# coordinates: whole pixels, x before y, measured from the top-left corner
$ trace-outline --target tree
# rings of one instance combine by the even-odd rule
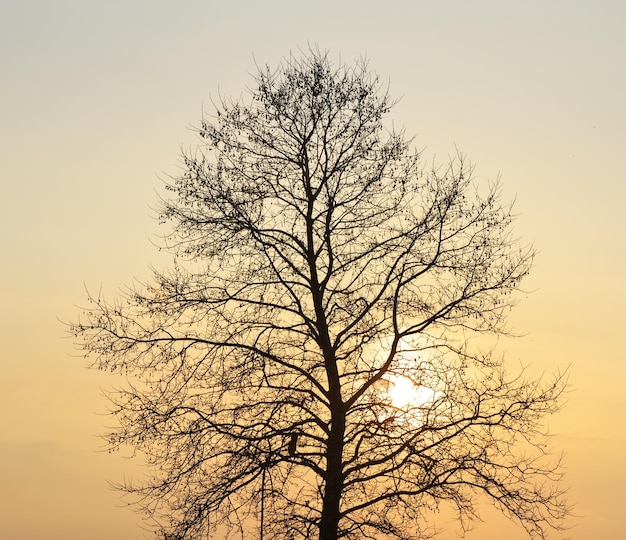
[[[335,66],[325,54],[312,52],[300,59],[288,58],[275,70],[259,69],[250,100],[223,100],[198,129],[201,140],[197,151],[185,154],[183,171],[166,186],[171,194],[162,201],[162,220],[172,226],[165,240],[174,260],[171,270],[155,272],[149,284],[131,287],[114,304],[97,297],[72,329],[94,368],[126,373],[128,383],[109,395],[119,425],[108,437],[112,448],[127,444],[143,454],[153,473],[142,484],[122,486],[157,523],[162,539],[198,539],[218,526],[249,539],[423,538],[427,531],[425,513],[446,503],[456,510],[461,530],[476,517],[476,500],[481,494],[536,536],[559,524],[568,511],[558,482],[560,465],[547,454],[542,426],[545,416],[555,411],[565,383],[561,374],[547,382],[507,372],[503,358],[476,345],[476,336],[508,334],[505,316],[533,259],[533,248],[522,246],[511,233],[514,216],[497,183],[480,191],[463,156],[457,156],[443,169],[426,170],[402,132],[386,131],[383,122],[394,103],[364,62]],[[393,387],[408,383],[416,392],[402,402],[393,397]]]

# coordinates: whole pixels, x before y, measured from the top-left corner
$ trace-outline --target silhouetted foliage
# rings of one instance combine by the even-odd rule
[[[558,483],[558,462],[547,456],[542,419],[556,410],[565,383],[560,375],[546,383],[507,373],[503,359],[474,345],[474,336],[507,334],[504,316],[532,262],[534,252],[513,238],[511,205],[503,204],[498,184],[478,188],[462,155],[441,169],[427,170],[402,134],[384,129],[383,120],[394,104],[364,63],[336,66],[323,54],[312,52],[300,59],[288,58],[275,70],[259,69],[249,100],[221,101],[214,116],[204,119],[198,130],[201,141],[196,152],[184,155],[184,169],[167,187],[171,195],[162,203],[162,219],[173,227],[166,240],[175,260],[170,271],[156,272],[148,285],[131,288],[114,304],[97,297],[73,330],[94,367],[127,374],[125,387],[109,394],[119,425],[109,436],[110,446],[129,445],[144,454],[152,473],[143,484],[122,486],[157,523],[162,538],[195,539],[218,527],[246,538],[298,539],[423,538],[430,531],[424,515],[445,503],[456,510],[462,530],[476,516],[475,505],[481,494],[536,536],[559,524],[567,509]],[[392,399],[391,387],[404,377],[423,392],[401,404]]]

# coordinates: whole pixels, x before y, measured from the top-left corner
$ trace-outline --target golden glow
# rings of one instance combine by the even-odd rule
[[[515,234],[535,243],[541,253],[524,289],[532,292],[510,315],[511,328],[527,337],[504,344],[513,369],[527,362],[547,372],[572,364],[571,390],[564,410],[551,421],[554,448],[566,450],[571,501],[578,501],[576,527],[549,539],[594,540],[624,538],[623,512],[626,438],[621,417],[626,409],[623,307],[626,303],[625,164],[619,157],[626,146],[626,69],[625,2],[404,2],[385,10],[364,2],[355,25],[354,3],[321,1],[314,10],[293,1],[287,9],[269,9],[264,2],[221,3],[193,2],[183,11],[173,2],[34,2],[2,2],[0,28],[4,44],[0,179],[3,189],[0,280],[0,381],[1,535],[12,540],[134,540],[145,536],[140,517],[119,503],[119,493],[110,491],[106,481],[144,474],[140,465],[99,451],[102,443],[96,436],[113,422],[101,415],[108,407],[97,388],[115,386],[121,381],[85,369],[59,320],[74,320],[85,301],[84,284],[96,293],[101,285],[113,298],[119,286],[149,277],[148,264],[163,267],[151,242],[166,231],[152,217],[163,175],[178,173],[178,150],[198,144],[187,124],[197,124],[204,109],[211,114],[211,97],[244,95],[257,62],[275,67],[282,56],[313,44],[348,62],[364,54],[398,102],[389,117],[416,136],[415,147],[424,150],[423,167],[442,162],[457,147],[476,163],[475,177],[482,184],[502,174],[505,193],[517,197]],[[479,509],[483,519],[465,540],[527,540],[528,535],[484,504]],[[443,522],[441,539],[456,538],[456,521]]]

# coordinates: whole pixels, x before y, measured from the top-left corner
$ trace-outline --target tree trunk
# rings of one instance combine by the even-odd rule
[[[327,450],[327,463],[322,512],[319,529],[320,531],[319,540],[337,540],[340,517],[340,504],[343,487],[343,464],[342,459],[345,429],[345,417],[342,404],[333,411],[331,430]]]

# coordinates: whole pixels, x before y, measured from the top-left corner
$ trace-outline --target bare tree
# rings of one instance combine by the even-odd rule
[[[119,425],[109,436],[110,446],[129,445],[144,454],[153,474],[142,484],[122,486],[157,523],[160,536],[170,539],[203,538],[217,527],[249,539],[424,538],[429,532],[426,513],[444,503],[457,510],[461,530],[476,517],[476,501],[483,495],[532,534],[543,537],[547,528],[558,527],[568,510],[558,484],[559,464],[546,453],[543,418],[556,410],[565,383],[561,375],[546,383],[506,372],[503,358],[475,346],[475,336],[507,334],[504,316],[532,262],[534,252],[511,236],[514,217],[495,183],[480,191],[462,155],[441,169],[427,170],[402,133],[386,131],[382,122],[394,103],[364,62],[335,66],[325,54],[312,52],[300,59],[288,58],[275,70],[259,69],[249,100],[221,101],[214,116],[201,121],[199,149],[184,156],[184,169],[167,187],[171,194],[162,203],[162,219],[172,225],[166,241],[175,261],[170,271],[156,272],[148,284],[128,289],[114,304],[96,297],[73,330],[93,367],[128,374],[125,387],[109,394]],[[408,383],[415,392],[402,401],[394,397],[393,387]]]

